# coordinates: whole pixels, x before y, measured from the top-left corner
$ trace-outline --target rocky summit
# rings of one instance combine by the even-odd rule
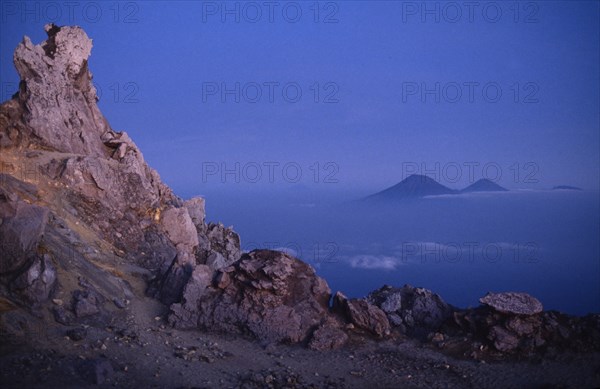
[[[101,385],[132,387],[363,387],[430,386],[431,378],[461,386],[477,386],[493,375],[501,377],[514,366],[502,365],[481,375],[472,360],[506,360],[547,353],[571,352],[575,355],[568,367],[583,386],[595,380],[586,378],[587,366],[577,363],[583,357],[597,360],[600,347],[600,319],[598,314],[580,318],[542,310],[541,302],[524,293],[495,293],[481,298],[482,306],[471,309],[454,308],[433,292],[423,288],[385,286],[363,298],[347,298],[341,291],[334,294],[311,266],[287,254],[269,250],[241,251],[239,235],[230,227],[206,220],[204,198],[181,199],[161,180],[159,174],[145,163],[142,153],[126,132],[113,129],[99,110],[88,62],[93,42],[80,27],[46,25],[47,39],[37,46],[26,36],[14,51],[14,63],[21,80],[17,93],[0,106],[0,362],[3,387],[41,387]]]

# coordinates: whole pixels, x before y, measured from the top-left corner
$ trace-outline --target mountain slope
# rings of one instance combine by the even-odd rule
[[[503,191],[507,191],[507,189],[503,187],[488,179],[481,179],[465,188],[460,191],[461,193],[480,192],[490,192]]]
[[[411,175],[399,183],[382,191],[370,196],[365,199],[368,200],[386,200],[409,199],[421,198],[425,196],[451,194],[456,194],[457,192],[441,184],[429,177],[422,175]]]

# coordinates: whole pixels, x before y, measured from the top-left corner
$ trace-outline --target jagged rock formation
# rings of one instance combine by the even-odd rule
[[[126,133],[113,130],[97,107],[97,97],[87,63],[93,43],[80,27],[60,27],[50,24],[45,27],[49,39],[35,46],[27,36],[15,51],[14,62],[21,79],[18,94],[0,106],[0,162],[2,170],[0,193],[0,238],[3,247],[0,251],[0,286],[2,294],[27,303],[46,301],[54,293],[73,296],[73,303],[56,309],[60,318],[88,316],[101,311],[98,307],[108,301],[123,301],[130,292],[125,284],[107,269],[124,262],[144,267],[155,274],[159,286],[158,295],[168,303],[178,301],[187,279],[196,265],[208,262],[213,270],[228,265],[240,257],[239,237],[230,229],[218,224],[205,224],[204,199],[180,200],[160,179],[157,173],[146,164],[141,152]],[[84,297],[92,291],[103,298]],[[83,289],[76,277],[87,280]]]
[[[3,137],[2,147],[32,142],[37,146],[74,154],[97,156],[106,156],[107,152],[100,138],[110,127],[99,111],[96,105],[96,92],[91,82],[91,75],[87,67],[87,61],[91,52],[92,42],[80,28],[60,28],[54,25],[47,25],[48,40],[40,45],[34,45],[27,36],[14,52],[14,64],[21,78],[21,83],[17,99],[7,106],[9,114],[17,114],[22,119],[11,123],[16,125],[7,138]],[[17,139],[11,138],[10,134],[18,134]],[[22,115],[18,114],[22,108]]]

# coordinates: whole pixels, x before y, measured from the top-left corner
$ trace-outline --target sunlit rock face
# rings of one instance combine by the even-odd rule
[[[3,248],[0,252],[0,282],[3,294],[29,303],[46,301],[54,295],[67,295],[81,287],[79,279],[86,279],[84,290],[95,290],[107,298],[96,301],[111,301],[129,294],[127,285],[120,280],[114,266],[125,263],[141,266],[162,280],[165,288],[169,288],[165,275],[170,270],[188,264],[194,266],[212,253],[204,217],[204,199],[193,199],[185,203],[162,182],[158,174],[145,163],[142,153],[126,133],[112,129],[98,108],[96,91],[87,65],[92,49],[92,41],[81,28],[49,24],[45,27],[48,39],[37,46],[26,36],[14,51],[14,64],[21,78],[19,89],[13,98],[0,106],[0,161],[2,174],[0,192],[0,235]],[[200,242],[205,242],[199,256]]]
[[[96,91],[91,82],[92,76],[87,66],[92,47],[92,42],[80,27],[60,27],[50,24],[45,27],[49,39],[39,45],[35,45],[26,36],[14,52],[14,63],[21,79],[18,101],[24,109],[23,126],[30,131],[31,141],[58,151],[79,154],[98,156],[106,156],[108,152],[100,138],[105,132],[110,131],[110,127],[98,109]]]

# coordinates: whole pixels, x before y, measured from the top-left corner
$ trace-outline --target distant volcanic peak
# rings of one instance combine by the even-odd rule
[[[430,177],[423,175],[411,175],[399,183],[387,189],[386,189],[367,198],[370,199],[383,199],[406,198],[418,198],[426,196],[434,195],[453,194],[457,192],[439,183]]]
[[[424,175],[419,175],[415,174],[408,177],[399,183],[393,186],[366,198],[368,200],[374,199],[385,200],[420,198],[428,196],[451,195],[464,193],[479,192],[503,192],[509,190],[488,179],[481,179],[461,190],[453,190],[439,183],[432,178]]]
[[[583,189],[579,187],[572,186],[566,185],[558,185],[560,186],[555,186],[551,189],[556,190],[567,190],[582,191]]]
[[[440,185],[436,180],[426,175],[416,174],[414,174],[409,176],[402,181],[401,182],[411,183],[411,182],[423,184],[424,183],[432,183]]]
[[[479,192],[502,191],[507,191],[507,189],[488,179],[481,179],[463,189],[461,192],[465,193],[470,192]]]

